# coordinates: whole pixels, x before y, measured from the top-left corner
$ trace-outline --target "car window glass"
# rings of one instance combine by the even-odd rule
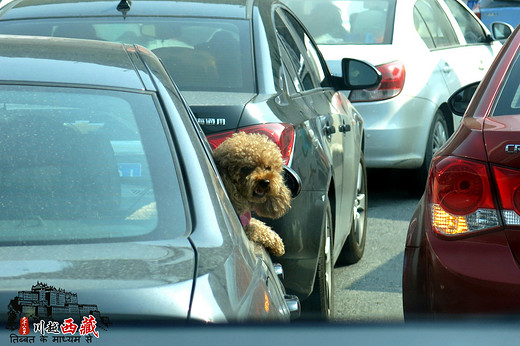
[[[301,92],[303,89],[301,85],[300,81],[298,77],[298,73],[292,61],[291,55],[287,48],[285,44],[280,43],[281,50],[280,54],[281,54],[282,65],[280,71],[283,78],[287,81],[288,85],[288,90],[287,90],[289,94]]]
[[[249,24],[248,20],[218,19],[206,19],[170,17],[165,18],[129,17],[124,22],[106,20],[96,17],[95,22],[83,21],[53,20],[30,21],[24,20],[23,24],[7,21],[0,21],[0,34],[47,35],[51,36],[93,39],[132,44],[139,44],[151,50],[161,58],[166,68],[182,91],[221,91],[254,92],[251,41],[249,31]]]
[[[295,30],[298,36],[302,38],[309,64],[309,68],[314,71],[314,75],[317,77],[317,81],[319,85],[323,85],[326,78],[325,70],[319,57],[318,50],[307,33],[297,20],[290,14],[284,11],[283,13],[286,18],[290,24]]]
[[[275,15],[275,26],[283,48],[290,57],[292,67],[296,70],[299,82],[298,88],[303,91],[316,89],[321,87],[321,83],[324,79],[325,73],[319,61],[319,59],[310,39],[303,30],[300,25],[293,27],[294,19],[292,23],[286,15],[278,12]],[[318,61],[314,60],[311,54],[314,54]],[[282,19],[282,14],[285,20]]]
[[[395,0],[331,0],[318,2],[313,0],[287,0],[286,2],[302,21],[318,44],[388,44],[392,42],[393,27],[395,11]]]
[[[303,90],[299,77],[299,71],[304,67],[299,63],[304,61],[298,46],[295,41],[288,28],[277,13],[275,15],[275,24],[277,32],[277,37],[278,37],[282,52],[282,58],[285,57],[286,67],[289,71],[291,70],[296,71],[296,74],[290,78],[297,92],[299,92]]]
[[[513,67],[510,70],[509,74],[506,78],[506,80],[501,89],[495,105],[495,108],[493,112],[493,116],[514,115],[520,115],[520,54],[517,54]]]
[[[431,49],[435,48],[435,43],[434,45],[433,39],[427,26],[424,20],[418,11],[416,7],[414,7],[413,16],[415,28],[417,32],[428,48]]]
[[[451,47],[459,44],[454,31],[446,15],[440,6],[437,1],[425,0],[418,0],[415,4],[415,8],[418,13],[424,22],[425,25],[432,38],[435,48]],[[421,23],[415,23],[416,28],[420,27]],[[414,20],[420,17],[414,16]]]
[[[461,4],[454,0],[444,0],[447,5],[454,16],[463,34],[467,44],[476,43],[481,43],[486,42],[486,36],[484,30],[474,17]]]
[[[154,239],[183,235],[186,231],[186,213],[179,183],[169,147],[156,106],[151,95],[112,91],[71,88],[16,86],[0,86],[0,177],[0,242],[76,242],[98,240],[114,240],[130,237]],[[175,224],[173,228],[164,226]]]

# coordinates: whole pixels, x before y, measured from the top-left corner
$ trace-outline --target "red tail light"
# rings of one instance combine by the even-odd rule
[[[433,229],[438,233],[447,236],[461,235],[493,228],[500,226],[497,210],[492,193],[489,173],[485,163],[452,157],[436,158],[432,163],[429,182],[432,223]]]
[[[520,171],[501,167],[494,166],[493,169],[500,198],[500,200],[504,222],[509,225],[520,225]]]
[[[212,149],[213,150],[214,150],[224,141],[234,133],[237,131],[232,130],[234,131],[228,131],[211,134],[206,136]]]
[[[382,65],[376,67],[382,73],[382,80],[380,85],[377,89],[371,90],[356,90],[352,91],[349,97],[351,102],[376,101],[387,99],[397,96],[402,91],[405,80],[405,72],[404,63],[398,61]]]
[[[295,138],[294,128],[291,124],[273,123],[269,123],[267,124],[263,124],[255,125],[238,129],[238,131],[249,133],[260,133],[265,135],[275,142],[279,147],[281,151],[283,160],[285,165],[288,165],[291,158],[294,146],[294,136]],[[213,134],[206,136],[213,150],[214,149],[219,146],[224,140],[237,131],[227,131]]]

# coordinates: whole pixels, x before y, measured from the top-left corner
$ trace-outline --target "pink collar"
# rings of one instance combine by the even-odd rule
[[[245,227],[248,225],[249,225],[251,218],[251,212],[249,211],[239,216],[242,226]]]

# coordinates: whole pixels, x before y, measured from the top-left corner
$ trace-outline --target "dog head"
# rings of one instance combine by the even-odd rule
[[[290,207],[291,193],[285,184],[282,174],[283,162],[279,147],[265,135],[257,134],[249,134],[242,132],[238,132],[223,142],[220,146],[216,148],[213,154],[221,176],[229,196],[237,213],[242,214],[249,211],[254,211],[258,216],[270,218],[278,218],[287,212]]]

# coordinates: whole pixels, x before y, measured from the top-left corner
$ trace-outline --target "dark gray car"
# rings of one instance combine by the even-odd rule
[[[288,291],[298,295],[303,301],[303,311],[330,317],[332,309],[333,265],[357,262],[363,254],[366,235],[366,171],[363,157],[364,141],[363,119],[339,90],[361,89],[378,85],[381,76],[373,66],[354,60],[344,60],[344,78],[331,76],[325,62],[311,37],[301,23],[285,5],[275,0],[177,1],[61,1],[41,3],[22,0],[8,5],[0,11],[0,33],[33,34],[78,37],[139,44],[148,48],[160,57],[183,93],[213,147],[236,131],[259,132],[269,135],[279,146],[286,164],[298,173],[302,181],[301,194],[293,200],[291,211],[280,219],[269,223],[285,242],[286,254],[278,259],[285,271],[284,284]]]
[[[31,331],[34,323],[57,321],[72,318],[78,323],[84,315],[96,318],[100,329],[126,318],[213,322],[264,320],[289,321],[290,313],[286,298],[297,308],[297,299],[286,296],[268,255],[247,241],[237,216],[225,193],[211,156],[211,150],[195,119],[157,57],[143,47],[115,43],[70,39],[0,35],[0,237],[0,307],[0,320],[18,329],[21,317],[28,317]]]

